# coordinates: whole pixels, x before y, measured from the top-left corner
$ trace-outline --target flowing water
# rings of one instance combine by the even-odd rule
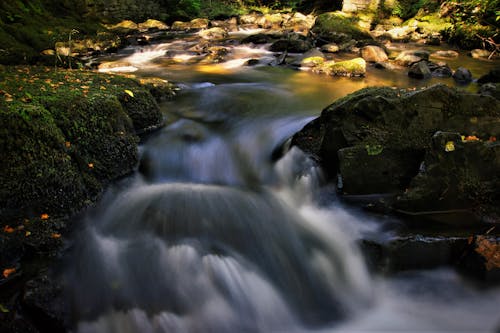
[[[227,62],[215,65],[194,63],[192,53],[182,51],[184,40],[145,48],[125,50],[121,57],[128,65],[114,70],[135,71],[138,76],[154,75],[181,83],[182,89],[176,98],[161,105],[171,123],[147,139],[140,149],[141,161],[138,171],[109,190],[96,209],[88,213],[75,240],[66,276],[76,332],[403,332],[434,331],[493,332],[500,323],[500,291],[496,289],[477,290],[449,269],[413,272],[386,277],[370,275],[356,242],[364,236],[387,237],[384,222],[350,211],[320,190],[321,170],[295,147],[277,160],[275,150],[336,98],[363,87],[374,85],[412,86],[423,83],[410,80],[400,73],[371,71],[365,79],[330,78],[290,69],[266,66],[248,67],[242,65],[250,58],[273,60],[273,55],[263,49],[234,47]]]

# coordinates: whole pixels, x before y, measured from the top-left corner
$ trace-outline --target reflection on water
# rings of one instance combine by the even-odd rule
[[[439,82],[452,83],[451,79],[413,80],[402,73],[369,68],[366,78],[333,78],[291,69],[264,65],[272,57],[267,50],[231,47],[226,63],[201,65],[192,62],[194,55],[183,50],[193,42],[189,40],[157,45],[123,55],[119,61],[136,68],[139,76],[152,75],[181,83],[182,90],[174,100],[164,103],[161,108],[179,117],[177,121],[152,135],[141,148],[141,161],[137,172],[125,185],[109,190],[98,207],[88,214],[74,247],[66,274],[76,332],[184,332],[188,333],[207,332],[434,332],[457,331],[492,332],[499,324],[500,289],[476,290],[449,270],[405,273],[390,278],[369,276],[356,242],[368,234],[386,238],[381,222],[350,212],[335,202],[319,205],[321,170],[298,149],[293,148],[276,163],[272,153],[332,101],[358,89],[370,86],[414,87]],[[266,59],[254,68],[244,65],[247,59]]]

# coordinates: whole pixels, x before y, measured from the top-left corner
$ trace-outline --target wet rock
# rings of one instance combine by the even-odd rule
[[[496,68],[489,71],[490,72],[480,77],[477,81],[479,84],[490,83],[500,83],[500,68]]]
[[[259,34],[255,34],[245,37],[241,42],[242,44],[246,44],[250,43],[257,44],[264,44],[269,43],[276,40],[280,38],[282,36],[271,35],[273,34],[257,33]]]
[[[411,65],[408,74],[408,76],[413,78],[420,79],[426,79],[431,77],[432,75],[431,71],[426,61],[420,61]]]
[[[28,316],[36,326],[52,332],[66,332],[69,327],[68,318],[69,320],[69,307],[62,294],[62,286],[58,285],[55,278],[51,278],[46,274],[42,274],[26,283],[23,297],[22,304]]]
[[[364,46],[361,50],[361,56],[365,61],[370,62],[383,62],[388,60],[388,57],[386,53],[381,47],[372,45]]]
[[[300,56],[293,62],[290,64],[297,67],[315,67],[321,64],[325,61],[325,55],[320,51],[316,49],[312,49]]]
[[[408,51],[404,51],[402,52],[397,56],[395,60],[396,64],[403,66],[410,66],[413,64],[423,60],[428,60],[430,55],[431,54],[427,51],[423,50],[412,50]]]
[[[312,15],[307,15],[307,16],[301,13],[297,12],[290,18],[290,19],[285,21],[283,24],[283,28],[289,30],[293,30],[291,31],[302,33],[306,33],[311,29],[314,24],[316,18]]]
[[[402,70],[403,68],[390,62],[376,62],[375,64],[374,62],[374,67],[378,69],[385,70]]]
[[[379,38],[383,39],[387,39],[391,41],[400,42],[408,42],[411,38],[412,33],[414,33],[416,29],[415,27],[405,26],[401,27],[397,27],[389,30],[383,33]]]
[[[471,50],[470,54],[472,58],[477,59],[488,59],[488,58],[491,54],[491,52],[487,50],[481,49],[473,49],[475,50]]]
[[[295,38],[289,38],[287,39],[282,39],[275,42],[270,46],[269,50],[273,52],[284,52],[286,51],[292,53],[303,53],[309,51],[313,46],[311,41],[303,39]]]
[[[371,40],[373,39],[368,32],[357,25],[357,20],[351,16],[341,12],[327,12],[329,13],[324,13],[317,16],[315,23],[311,30],[312,34],[316,39],[319,44],[335,43],[340,44],[347,42],[353,39],[356,40]]]
[[[211,40],[212,39],[223,39],[228,37],[228,33],[225,29],[218,27],[215,27],[211,28],[202,30],[198,33],[200,37]]]
[[[258,60],[260,59],[250,59],[244,64],[247,66],[253,66],[258,65],[260,61]]]
[[[198,18],[191,20],[189,23],[190,29],[207,29],[209,24],[209,20],[204,18]]]
[[[343,185],[341,190],[343,194],[364,194],[396,192],[408,185],[411,179],[417,171],[416,167],[419,163],[421,157],[419,153],[411,150],[400,150],[388,149],[381,145],[374,145],[366,144],[365,147],[358,146],[343,148],[338,150],[339,170]]]
[[[168,30],[169,26],[165,23],[158,20],[153,19],[149,19],[144,22],[138,24],[138,29],[142,31],[161,30]]]
[[[491,222],[499,217],[499,209],[494,207],[500,198],[500,194],[498,190],[500,183],[500,145],[493,143],[478,140],[464,141],[458,132],[437,132],[432,138],[432,147],[427,150],[423,166],[418,174],[414,177],[405,193],[398,198],[393,206],[405,212],[426,211],[435,211],[473,209],[477,207],[481,207],[477,213],[481,215],[480,219]],[[500,129],[498,124],[492,126],[484,124],[475,128],[481,128],[485,136],[496,136]],[[469,217],[464,221],[457,218],[454,223],[465,222],[473,223],[477,220]],[[481,121],[491,121],[490,117]],[[480,211],[488,209],[488,213]]]
[[[478,91],[479,94],[484,95],[492,96],[498,100],[500,100],[500,83],[486,83],[482,85],[481,85]]]
[[[342,175],[343,190],[349,189],[351,195],[370,192],[377,193],[389,190],[396,190],[400,193],[392,208],[408,212],[442,211],[459,209],[468,211],[467,219],[474,221],[470,216],[478,216],[486,220],[498,219],[498,210],[493,203],[499,201],[500,145],[493,139],[500,135],[500,125],[497,120],[500,115],[500,103],[492,97],[466,93],[441,85],[437,85],[413,92],[387,88],[369,88],[357,92],[336,102],[324,110],[321,115],[293,137],[291,145],[297,145],[320,163],[331,181],[336,182],[338,173]],[[462,142],[462,137],[474,135],[481,140],[472,139]],[[382,184],[369,178],[381,178],[392,185]],[[357,181],[358,177],[371,186],[363,188]],[[388,154],[386,170],[382,162],[384,154]],[[438,128],[451,134],[435,134]],[[383,179],[384,172],[389,177]]]
[[[120,33],[130,33],[134,31],[138,31],[139,29],[139,25],[134,22],[130,20],[125,20],[113,25],[108,25],[107,27],[108,29],[116,31]]]
[[[457,83],[464,84],[470,83],[472,80],[472,76],[471,72],[467,69],[463,67],[459,67],[452,75],[454,79]]]
[[[459,54],[457,51],[449,50],[441,50],[439,51],[434,52],[430,55],[433,57],[444,59],[452,58],[456,58],[460,55]]]
[[[447,64],[443,62],[435,63],[431,62],[427,62],[427,64],[431,72],[433,77],[443,77],[443,78],[447,77],[451,77],[453,73],[451,69]]]
[[[364,76],[366,72],[366,61],[362,58],[357,58],[345,61],[337,62],[331,61],[327,61],[318,66],[312,70],[317,73],[322,73],[333,76],[346,76],[350,77],[359,76]]]
[[[321,50],[322,52],[331,53],[335,53],[340,51],[340,49],[338,45],[334,43],[329,43],[322,46],[321,45]]]

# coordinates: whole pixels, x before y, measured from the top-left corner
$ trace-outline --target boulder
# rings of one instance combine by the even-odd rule
[[[165,30],[169,29],[169,26],[163,22],[153,19],[149,19],[144,22],[138,24],[138,29],[141,30]]]
[[[395,60],[396,64],[400,65],[401,66],[410,66],[413,64],[423,60],[428,60],[430,55],[431,54],[427,51],[423,50],[411,50],[407,51],[404,51],[399,54],[396,58]]]
[[[484,95],[492,96],[498,100],[500,100],[500,83],[486,83],[481,85],[478,91],[479,94]]]
[[[287,39],[281,39],[275,42],[270,46],[269,50],[273,52],[284,52],[286,51],[292,53],[303,53],[309,51],[313,46],[311,41],[305,39],[293,38],[289,38]]]
[[[472,49],[470,53],[471,57],[475,59],[487,59],[491,54],[491,52],[487,50],[481,49]]]
[[[205,39],[223,39],[228,37],[228,33],[224,28],[216,27],[212,27],[214,28],[204,29],[202,30],[198,33],[200,37],[201,37]]]
[[[349,41],[353,39],[356,40],[371,40],[373,39],[367,31],[358,26],[356,17],[340,12],[327,12],[317,16],[315,23],[311,30],[313,36],[317,37],[317,41],[324,44],[333,42],[341,44]]]
[[[388,60],[388,57],[385,51],[381,47],[372,45],[364,46],[361,50],[361,57],[367,62],[383,62]]]
[[[340,51],[340,49],[338,45],[334,43],[329,43],[321,46],[321,50],[322,52],[331,53],[335,53]]]
[[[451,69],[446,63],[442,62],[435,63],[433,62],[427,62],[427,64],[431,72],[433,77],[441,77],[443,78],[448,77],[452,77],[453,73]]]
[[[191,20],[189,23],[190,29],[207,29],[209,24],[209,20],[204,18],[198,18]]]
[[[431,71],[426,61],[420,61],[411,65],[408,74],[408,76],[413,78],[420,79],[426,79],[431,77],[432,75]]]
[[[321,116],[308,124],[292,138],[292,144],[297,146],[317,160],[324,169],[327,179],[335,183],[339,176],[342,180],[341,193],[352,195],[391,192],[399,193],[391,207],[405,214],[426,214],[431,211],[457,212],[463,216],[478,216],[485,220],[499,219],[498,201],[500,197],[500,145],[495,140],[500,134],[500,102],[492,97],[469,93],[441,85],[437,85],[415,91],[386,88],[366,88],[337,101],[321,112]]]
[[[500,83],[500,68],[496,68],[491,70],[486,74],[480,77],[477,81],[479,84],[490,83]]]
[[[282,37],[283,36],[278,36],[270,34],[260,33],[256,34],[250,35],[241,40],[241,43],[244,44],[252,43],[255,44],[264,44],[272,42]]]
[[[283,23],[283,28],[289,30],[291,30],[295,32],[303,33],[307,33],[311,29],[314,24],[316,18],[312,15],[307,15],[307,16],[301,13],[297,12],[291,17],[291,18]]]
[[[464,84],[470,83],[472,80],[472,76],[471,72],[467,69],[463,67],[459,67],[452,75],[454,79],[457,83]]]
[[[355,59],[338,62],[331,61],[327,61],[314,68],[313,71],[317,73],[323,73],[332,76],[346,76],[350,77],[363,76],[366,74],[366,61],[362,58],[355,58]]]
[[[433,57],[443,59],[453,58],[457,58],[459,55],[460,54],[456,51],[450,50],[441,50],[439,51],[434,52],[430,55]]]

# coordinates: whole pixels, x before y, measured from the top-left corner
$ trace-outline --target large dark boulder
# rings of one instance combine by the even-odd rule
[[[472,212],[487,220],[498,218],[498,204],[500,197],[500,145],[495,141],[500,133],[500,102],[492,97],[467,93],[440,84],[417,91],[409,91],[387,88],[366,88],[337,101],[324,110],[319,118],[312,121],[293,137],[292,143],[311,155],[324,169],[328,179],[332,181],[340,180],[338,189],[341,193],[350,195],[384,193],[398,193],[392,207],[405,214],[424,213],[443,210],[452,211],[456,210]]]

